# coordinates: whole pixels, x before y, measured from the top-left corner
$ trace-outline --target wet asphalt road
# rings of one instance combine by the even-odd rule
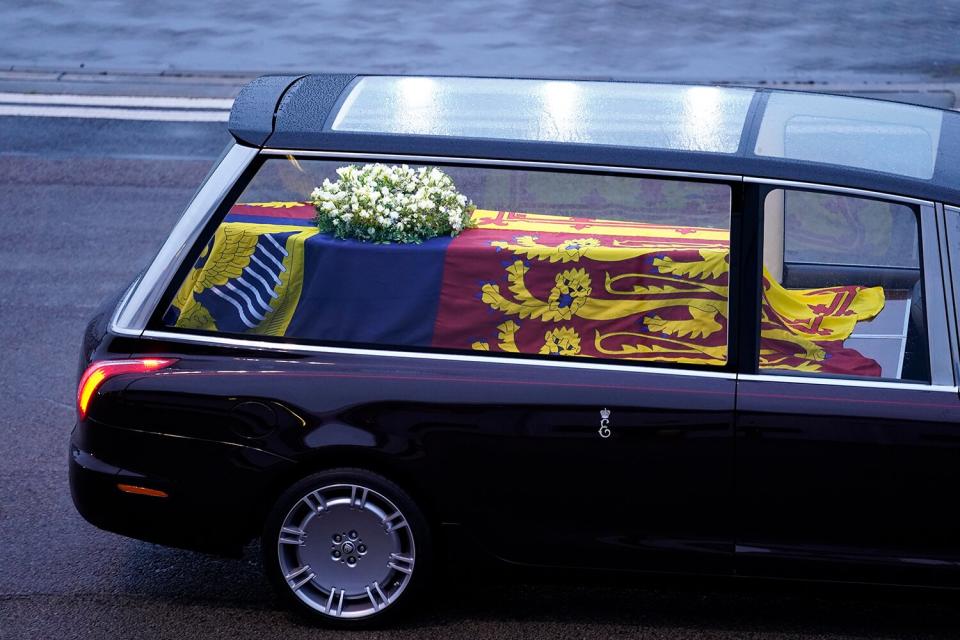
[[[148,2],[105,0],[0,0],[0,67],[53,67],[59,70],[90,69],[164,71],[228,71],[291,70],[411,73],[614,76],[667,80],[772,82],[845,81],[926,81],[956,78],[960,71],[960,50],[956,35],[960,22],[960,4],[953,0],[739,0],[727,2],[655,2],[647,0],[515,0],[419,2],[414,0],[369,0],[362,3],[325,0],[282,0],[266,3],[247,3],[228,0],[155,0]]]
[[[259,572],[255,547],[237,561],[164,548],[95,530],[74,511],[66,482],[66,446],[74,418],[73,398],[80,334],[96,303],[126,283],[157,248],[227,138],[222,125],[0,118],[0,375],[0,638],[326,638],[336,634],[304,626],[279,606]],[[418,615],[391,632],[359,632],[353,638],[626,638],[955,638],[960,632],[960,595],[871,588],[722,582],[698,580],[675,582],[596,579],[581,576],[459,578],[447,574]]]

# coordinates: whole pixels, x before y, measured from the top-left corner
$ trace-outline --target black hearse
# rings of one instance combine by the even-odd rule
[[[133,537],[183,547],[230,552],[259,537],[265,571],[291,605],[321,621],[350,626],[383,619],[416,598],[442,539],[467,540],[493,558],[520,565],[947,585],[960,584],[960,412],[957,326],[960,249],[960,114],[891,102],[765,89],[523,79],[312,75],[262,77],[244,88],[228,124],[234,139],[144,273],[92,320],[82,342],[77,422],[70,445],[70,477],[75,506],[95,526]]]

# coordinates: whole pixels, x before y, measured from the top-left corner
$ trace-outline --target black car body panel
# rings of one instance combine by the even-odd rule
[[[874,580],[881,576],[894,581],[957,582],[960,559],[960,517],[944,502],[960,488],[960,400],[957,395],[914,389],[870,389],[800,383],[741,380],[738,387],[737,458],[738,568],[747,573]]]
[[[230,479],[242,472],[250,476],[235,491],[218,482],[198,497],[192,489],[171,495],[171,504],[188,495],[200,505],[225,491],[234,497],[216,500],[227,510],[246,505],[250,521],[238,529],[254,534],[270,497],[304,470],[345,463],[371,467],[405,480],[412,495],[420,496],[436,523],[461,524],[480,536],[497,556],[514,561],[548,565],[559,551],[571,565],[644,568],[654,564],[663,569],[710,567],[720,573],[732,566],[733,539],[729,521],[734,385],[733,380],[680,376],[684,386],[663,383],[661,375],[635,372],[568,370],[507,362],[494,364],[350,355],[315,357],[251,353],[243,357],[209,348],[187,356],[174,344],[148,343],[150,356],[178,353],[179,363],[163,372],[123,381],[123,389],[110,393],[120,379],[105,384],[88,420],[78,428],[73,441],[78,450],[102,453],[102,462],[124,460],[126,474],[140,474],[155,484],[194,487],[204,477]],[[610,409],[617,427],[615,447],[597,437],[601,418],[597,406]],[[183,479],[183,469],[205,468],[202,458],[221,459],[230,453],[224,467]],[[637,492],[635,504],[618,488],[656,486],[656,503],[646,491]],[[521,540],[501,523],[505,517],[525,532]],[[634,516],[639,509],[648,515],[640,522]],[[581,513],[571,521],[571,508]]]

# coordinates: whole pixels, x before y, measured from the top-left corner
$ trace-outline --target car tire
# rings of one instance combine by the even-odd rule
[[[293,610],[312,622],[335,628],[357,628],[383,625],[409,610],[428,578],[432,557],[432,542],[428,525],[421,511],[407,493],[387,478],[364,469],[340,468],[313,474],[295,483],[282,493],[267,517],[261,540],[263,570],[280,596]]]

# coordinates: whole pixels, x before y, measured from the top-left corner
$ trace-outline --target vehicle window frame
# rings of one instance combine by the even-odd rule
[[[951,346],[954,376],[955,383],[960,384],[960,208],[948,205],[938,205],[938,219],[943,222],[940,245],[942,253],[944,284],[948,298],[952,299],[952,304],[946,304],[948,319],[948,329],[951,339]]]
[[[775,380],[792,377],[812,381],[810,382],[897,385],[932,387],[955,386],[954,365],[949,344],[940,242],[934,203],[918,199],[823,184],[745,177],[745,182],[756,184],[759,188],[752,200],[752,211],[759,241],[758,252],[763,252],[765,198],[775,190],[789,190],[866,199],[910,207],[917,219],[918,241],[921,293],[924,304],[924,319],[930,376],[929,381],[880,378],[759,368],[759,344],[751,362],[753,367],[744,367],[743,373]],[[759,343],[760,302],[758,298],[752,311],[757,321],[756,335],[749,338]],[[761,275],[758,271],[756,286],[760,287]]]
[[[237,184],[244,181],[256,156],[257,150],[234,142],[225,147],[219,159],[215,161],[183,210],[173,228],[136,280],[131,284],[111,318],[110,329],[117,334],[135,336],[149,326],[158,304],[162,299],[169,285],[176,277],[180,264],[175,260],[192,249],[192,244],[200,230],[223,202],[236,197],[234,190]]]
[[[158,303],[152,310],[144,333],[203,337],[207,341],[225,340],[225,344],[243,343],[276,344],[277,348],[294,347],[345,349],[372,353],[441,354],[448,357],[488,358],[492,361],[505,363],[522,360],[561,362],[566,366],[596,365],[669,370],[675,372],[736,374],[740,363],[738,344],[740,314],[738,303],[740,288],[740,238],[743,201],[741,176],[702,172],[647,169],[625,166],[597,166],[550,162],[499,160],[491,159],[350,152],[327,152],[278,149],[262,149],[206,220],[202,230],[189,250],[184,252]],[[299,161],[322,160],[347,163],[368,162],[407,162],[411,164],[434,164],[439,167],[451,166],[498,170],[510,169],[627,177],[722,184],[730,188],[730,261],[728,297],[727,360],[723,366],[608,358],[561,357],[531,353],[499,353],[430,347],[335,341],[276,336],[233,334],[167,326],[161,321],[183,280],[235,202],[267,160],[293,158]]]
[[[946,291],[944,284],[944,267],[947,263],[947,258],[941,254],[936,206],[932,203],[920,206],[921,238],[921,263],[923,267],[925,318],[929,350],[931,379],[931,385],[954,386],[958,383],[955,377],[950,336],[948,325]]]

